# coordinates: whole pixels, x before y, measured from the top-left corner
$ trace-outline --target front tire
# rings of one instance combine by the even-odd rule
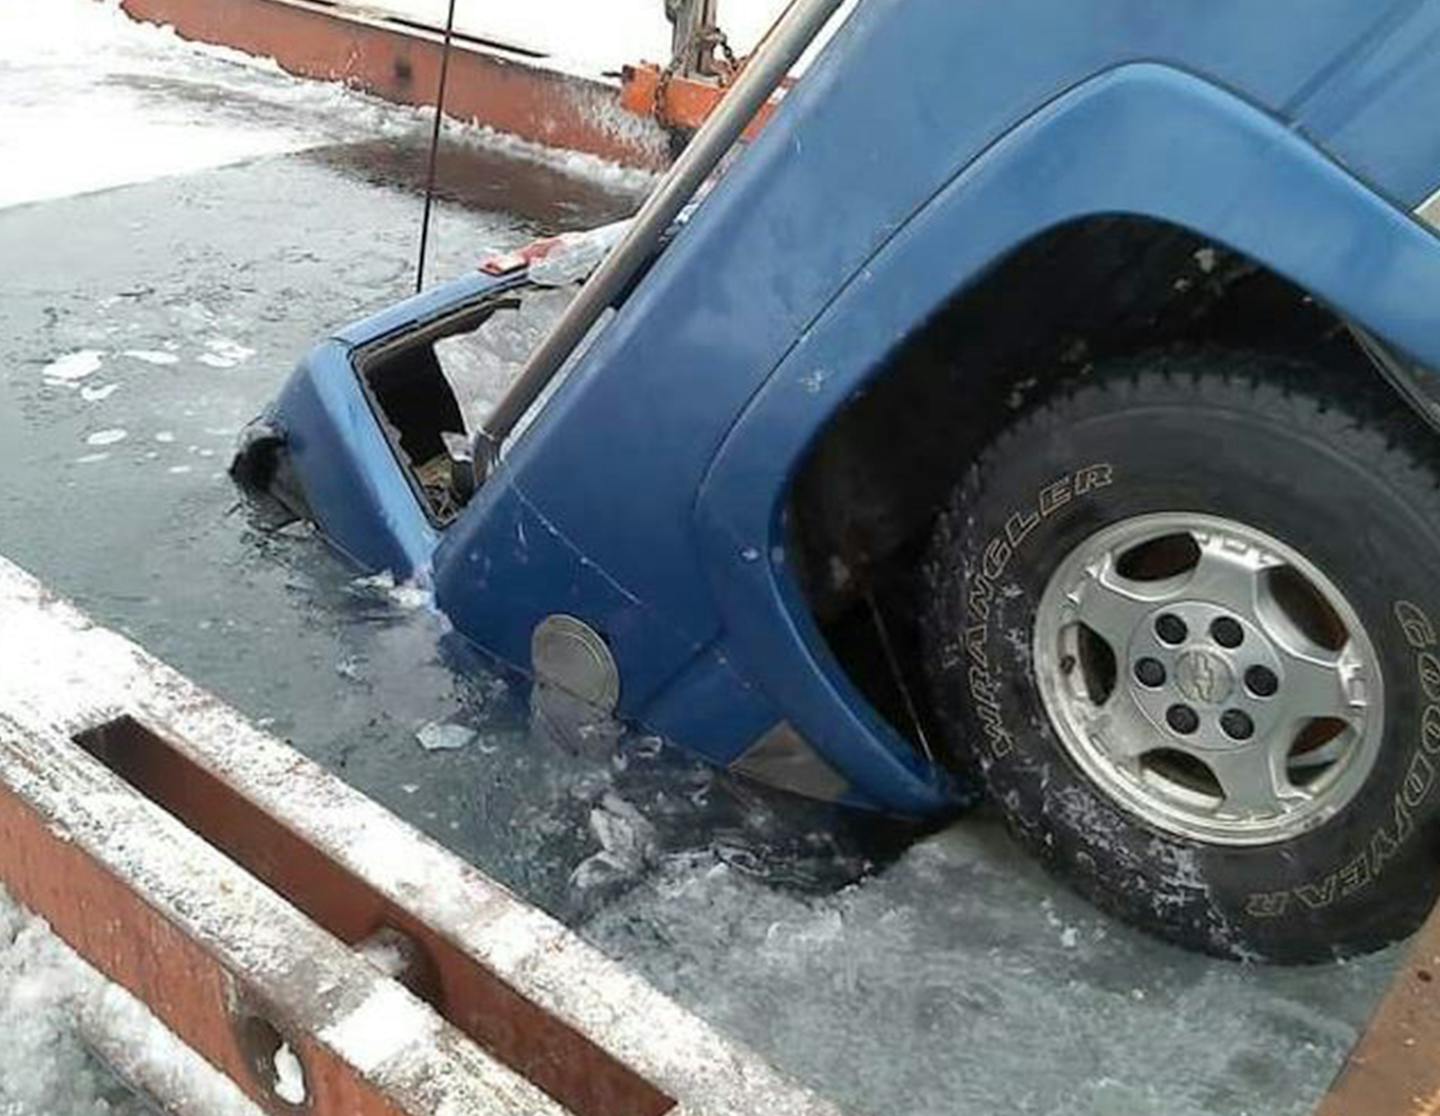
[[[938,523],[927,568],[933,592],[923,626],[935,705],[961,760],[976,763],[1014,833],[1058,874],[1109,911],[1180,944],[1224,956],[1306,962],[1373,949],[1415,929],[1435,900],[1440,804],[1440,593],[1440,509],[1431,435],[1380,385],[1277,357],[1206,351],[1117,362],[1021,419],[986,451]]]

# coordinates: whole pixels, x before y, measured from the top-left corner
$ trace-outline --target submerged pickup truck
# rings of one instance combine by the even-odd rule
[[[1440,794],[1440,238],[1440,0],[1219,0],[1184,6],[1113,0],[860,0],[760,136],[711,172],[752,111],[838,5],[797,0],[673,171],[578,294],[542,248],[488,266],[335,332],[310,353],[241,446],[236,478],[309,519],[355,564],[423,582],[462,636],[519,671],[759,780],[863,809],[944,818],[985,792],[1051,870],[1113,913],[1185,945],[1226,956],[1300,962],[1372,949],[1413,929],[1436,897]]]

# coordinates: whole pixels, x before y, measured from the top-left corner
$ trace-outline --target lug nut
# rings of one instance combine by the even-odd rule
[[[1199,717],[1193,709],[1185,705],[1178,704],[1170,706],[1166,713],[1166,722],[1172,730],[1183,735],[1193,734],[1199,728]]]
[[[1244,676],[1245,685],[1250,692],[1256,696],[1264,698],[1273,696],[1278,690],[1279,681],[1274,672],[1265,666],[1257,665],[1247,669]]]
[[[1154,688],[1161,686],[1165,683],[1167,676],[1166,671],[1162,663],[1155,659],[1147,657],[1137,661],[1134,668],[1135,677],[1144,686]]]
[[[1239,622],[1230,617],[1223,616],[1215,619],[1210,626],[1210,633],[1215,642],[1224,648],[1231,649],[1239,647],[1244,639],[1244,631]]]
[[[1182,619],[1174,614],[1166,613],[1157,618],[1154,625],[1156,635],[1163,642],[1173,646],[1184,642],[1188,635],[1188,627]]]
[[[1235,708],[1224,712],[1220,719],[1222,730],[1231,738],[1237,740],[1247,740],[1254,734],[1254,725],[1252,719],[1242,711]]]

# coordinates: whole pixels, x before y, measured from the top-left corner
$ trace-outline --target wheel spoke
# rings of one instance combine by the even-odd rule
[[[1217,779],[1223,792],[1222,813],[1245,816],[1282,814],[1293,804],[1308,797],[1306,792],[1291,783],[1286,770],[1286,746],[1268,742],[1249,747],[1206,755],[1204,759]]]
[[[1363,715],[1365,708],[1364,697],[1353,684],[1354,679],[1347,676],[1347,667],[1340,656],[1323,653],[1303,654],[1281,649],[1284,676],[1279,696],[1283,702],[1283,708],[1293,722],[1301,723],[1320,718],[1334,718],[1350,722]]]
[[[1258,595],[1260,573],[1278,563],[1254,548],[1238,546],[1221,536],[1198,534],[1194,536],[1200,549],[1200,555],[1184,586],[1185,595],[1228,607],[1244,615],[1252,613]]]
[[[1119,687],[1104,706],[1097,710],[1090,722],[1091,735],[1097,746],[1117,763],[1138,771],[1138,759],[1156,745],[1156,731],[1130,693],[1127,687]]]
[[[1112,558],[1108,557],[1087,571],[1089,577],[1069,596],[1074,617],[1108,642],[1117,656],[1123,654],[1134,631],[1151,609],[1171,596],[1170,591],[1158,596],[1146,592],[1150,587],[1143,583],[1129,581],[1116,573]]]

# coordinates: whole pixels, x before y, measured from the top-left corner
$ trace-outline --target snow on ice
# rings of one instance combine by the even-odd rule
[[[235,1088],[174,1037],[130,994],[103,979],[48,930],[48,926],[16,905],[0,890],[0,1034],[0,1112],[7,1116],[142,1116],[151,1110],[132,1097],[95,1061],[77,1032],[76,1020],[85,1020],[92,1033],[102,1033],[129,1053],[163,1066],[167,1079],[179,1083],[200,1108],[217,1116],[258,1116],[258,1111]]]

